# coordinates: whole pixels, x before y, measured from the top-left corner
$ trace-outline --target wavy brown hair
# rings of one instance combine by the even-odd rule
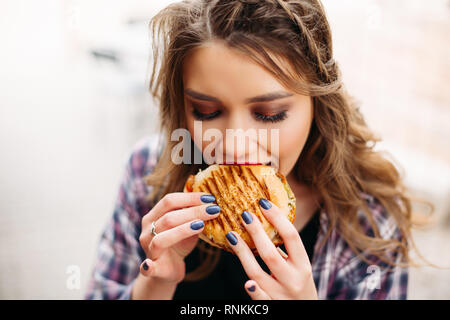
[[[189,174],[193,174],[206,165],[175,165],[171,160],[171,151],[176,142],[170,141],[170,135],[176,128],[186,128],[183,93],[182,69],[183,61],[191,50],[213,41],[221,41],[231,48],[244,53],[267,70],[283,84],[293,91],[313,97],[314,117],[308,139],[293,169],[298,181],[311,187],[319,193],[330,222],[329,234],[335,227],[352,249],[364,259],[360,252],[370,252],[388,264],[393,264],[386,253],[390,250],[400,251],[404,258],[401,265],[410,265],[409,247],[412,242],[411,229],[413,225],[411,203],[398,171],[393,163],[374,150],[375,143],[379,140],[368,128],[355,102],[345,91],[338,66],[333,57],[331,30],[321,2],[317,0],[288,1],[276,0],[257,1],[217,0],[187,0],[169,5],[150,20],[150,30],[153,36],[153,67],[149,85],[150,91],[160,108],[160,123],[166,142],[154,171],[147,178],[147,184],[154,186],[148,200],[154,203],[167,193],[181,191]],[[361,196],[362,192],[375,197],[396,221],[402,236],[400,241],[382,238],[366,202]],[[203,262],[200,267],[186,276],[186,280],[197,280],[211,272],[218,261],[220,250],[210,247],[199,241],[197,245],[203,254]],[[362,208],[373,228],[374,236],[370,238],[358,224],[357,213]]]

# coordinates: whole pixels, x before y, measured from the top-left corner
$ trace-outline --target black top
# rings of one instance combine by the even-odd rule
[[[183,281],[177,287],[173,299],[192,299],[197,300],[228,299],[251,300],[244,288],[244,284],[249,279],[243,268],[241,263],[238,257],[232,253],[222,250],[220,258],[214,270],[205,278],[201,280],[193,282]],[[303,229],[301,230],[300,235],[310,260],[312,261],[314,250],[320,223],[319,218],[320,210],[318,210]],[[199,265],[199,249],[195,248],[185,259],[187,273],[192,271]],[[264,271],[270,274],[270,271],[259,256],[256,259]],[[283,243],[280,247],[284,252],[287,252]]]

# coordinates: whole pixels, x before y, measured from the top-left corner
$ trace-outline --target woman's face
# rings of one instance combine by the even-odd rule
[[[297,94],[284,87],[280,82],[267,71],[249,58],[219,42],[214,42],[203,47],[195,49],[185,58],[183,68],[183,81],[185,110],[187,118],[187,127],[197,146],[203,153],[209,144],[214,143],[219,147],[211,154],[217,158],[218,154],[222,153],[222,160],[215,163],[228,163],[231,156],[236,163],[253,162],[247,159],[254,159],[257,152],[257,162],[266,163],[270,161],[278,166],[281,173],[286,176],[291,172],[306,142],[313,117],[313,110],[312,99],[308,96]],[[201,121],[202,138],[207,129],[217,129],[222,135],[224,141],[209,141],[200,138],[194,134],[194,121]],[[239,143],[227,129],[243,129],[239,132],[251,132],[247,129],[255,129],[257,133],[267,131],[267,139],[262,135],[249,135],[245,143]],[[276,133],[270,129],[278,129],[278,139]],[[230,143],[230,138],[235,141],[234,146]]]

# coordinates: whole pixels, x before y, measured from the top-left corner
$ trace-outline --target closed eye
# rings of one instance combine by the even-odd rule
[[[221,111],[219,110],[216,111],[211,113],[202,113],[197,110],[198,109],[193,108],[192,113],[194,117],[198,120],[210,120],[215,118],[221,114]]]
[[[273,115],[266,115],[262,113],[256,112],[255,111],[254,116],[257,121],[274,123],[282,121],[286,119],[287,117],[287,111],[283,111]],[[193,107],[192,112],[193,116],[198,120],[205,121],[211,120],[216,118],[221,115],[222,111],[220,110],[210,113],[203,113],[194,108]]]
[[[266,122],[271,122],[273,123],[282,121],[286,119],[287,118],[287,114],[285,110],[281,112],[274,115],[269,116],[261,113],[255,113],[255,118],[261,121]]]

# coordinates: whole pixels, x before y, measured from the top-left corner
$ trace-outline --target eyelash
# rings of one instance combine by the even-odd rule
[[[286,119],[287,117],[287,112],[283,111],[279,113],[272,116],[267,116],[263,114],[259,113],[255,113],[255,118],[260,121],[265,122],[269,122],[274,123],[282,121]],[[194,108],[192,111],[193,116],[198,120],[205,120],[205,121],[214,119],[215,118],[221,114],[221,111],[219,110],[209,114],[205,114],[200,112],[196,109]]]
[[[194,108],[192,111],[192,113],[196,119],[201,120],[209,120],[213,119],[219,115],[220,115],[221,111],[219,110],[216,111],[212,113],[206,114],[200,112],[196,109]]]
[[[273,123],[282,121],[286,119],[287,118],[287,114],[286,111],[283,111],[279,113],[272,116],[267,116],[263,114],[257,113],[255,113],[255,117],[260,120],[264,122],[271,122]]]

